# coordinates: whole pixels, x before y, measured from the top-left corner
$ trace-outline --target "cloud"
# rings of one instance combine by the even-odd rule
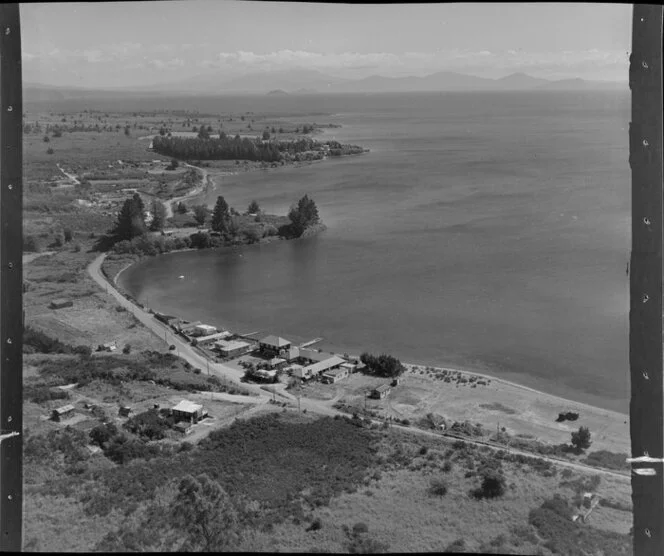
[[[74,71],[82,76],[94,67],[107,73],[144,68],[165,75],[169,72],[226,70],[237,74],[298,68],[315,69],[335,75],[350,77],[363,77],[370,74],[380,74],[388,76],[423,75],[440,71],[458,71],[490,76],[499,76],[519,71],[527,72],[537,76],[554,78],[575,77],[621,79],[628,66],[628,52],[593,49],[575,51],[565,50],[546,52],[534,52],[521,49],[498,50],[440,49],[428,52],[407,51],[398,53],[384,52],[322,52],[300,49],[283,49],[270,52],[257,52],[245,50],[215,52],[213,44],[144,44],[136,42],[123,42],[112,44],[101,44],[89,49],[69,50],[55,48],[23,53],[25,66],[33,71],[60,70]]]

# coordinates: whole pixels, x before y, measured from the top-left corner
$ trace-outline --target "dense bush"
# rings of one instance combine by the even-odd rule
[[[626,462],[628,455],[603,450],[588,453],[586,458],[581,461],[584,463],[596,467],[618,470],[629,470],[631,465]]]
[[[377,357],[365,352],[360,356],[360,360],[365,364],[369,371],[379,376],[386,377],[396,377],[402,374],[406,370],[399,360],[392,356],[384,354]]]
[[[91,443],[100,447],[104,447],[104,444],[110,441],[118,432],[117,427],[112,423],[104,423],[94,427],[89,434]]]
[[[368,470],[374,465],[376,449],[369,432],[352,426],[344,419],[323,418],[309,423],[290,423],[282,421],[277,413],[244,421],[239,419],[228,428],[213,431],[192,450],[160,458],[149,451],[159,449],[138,441],[130,445],[126,438],[110,450],[110,456],[120,463],[124,463],[135,457],[157,457],[157,460],[137,462],[129,467],[117,467],[101,474],[96,483],[110,499],[113,507],[123,508],[132,502],[142,502],[152,499],[156,489],[175,477],[181,477],[184,471],[195,475],[206,473],[219,482],[231,496],[247,496],[261,503],[265,510],[264,520],[279,520],[290,514],[302,517],[302,503],[315,507],[326,504],[331,497],[362,483]]]
[[[631,536],[603,530],[599,530],[587,525],[581,526],[571,520],[572,510],[567,501],[558,495],[545,501],[539,508],[532,510],[529,515],[529,523],[535,527],[539,536],[546,540],[544,546],[555,554],[570,555],[597,554],[627,555],[632,553],[632,541]]]
[[[47,401],[58,400],[63,400],[71,398],[69,392],[57,389],[52,389],[47,386],[25,386],[23,391],[24,399],[28,399],[34,403],[40,404]]]

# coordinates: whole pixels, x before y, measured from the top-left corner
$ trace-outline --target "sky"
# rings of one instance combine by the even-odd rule
[[[631,40],[631,4],[506,3],[372,4],[348,3],[344,4],[215,0],[69,3],[21,3],[23,82],[88,88],[149,86],[213,75],[228,79],[250,73],[295,69],[313,69],[338,77],[426,75],[442,70],[495,78],[518,72],[549,79],[581,78],[595,80],[626,81]]]

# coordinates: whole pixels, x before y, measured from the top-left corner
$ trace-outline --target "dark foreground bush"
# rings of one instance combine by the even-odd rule
[[[529,515],[529,523],[535,527],[539,536],[545,540],[544,546],[555,554],[569,555],[598,554],[627,555],[632,553],[632,540],[630,536],[597,529],[587,524],[581,526],[572,520],[572,509],[566,499],[559,496],[555,496],[547,500],[538,508],[531,511]]]

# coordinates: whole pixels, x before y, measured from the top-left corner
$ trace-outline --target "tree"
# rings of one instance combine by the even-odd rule
[[[319,222],[319,216],[317,208],[314,201],[309,199],[308,195],[304,195],[298,202],[297,205],[292,206],[289,212],[288,216],[291,221],[294,230],[297,236],[302,234],[306,228]]]
[[[170,164],[166,169],[169,170],[174,170],[178,168],[179,164],[178,160],[174,158],[172,158]]]
[[[68,243],[72,241],[73,237],[73,233],[71,229],[67,228],[66,227],[63,231],[64,241],[66,243]]]
[[[187,533],[187,548],[200,549],[207,552],[216,551],[223,551],[231,547],[238,537],[238,515],[230,497],[220,485],[206,474],[201,474],[195,478],[190,475],[185,476],[179,483],[178,492],[172,505],[171,516],[174,525]]]
[[[176,208],[176,211],[180,214],[185,214],[187,213],[187,209],[186,205],[182,202],[179,202]]]
[[[270,138],[270,133],[267,129],[263,131],[262,138],[264,140],[269,140]]]
[[[103,448],[103,445],[111,440],[118,432],[117,428],[114,424],[109,422],[110,423],[106,423],[98,425],[91,430],[89,434],[91,441],[91,443]]]
[[[404,367],[398,359],[392,356],[384,354],[377,357],[365,352],[361,354],[360,359],[366,366],[369,371],[379,376],[392,378],[400,376],[405,371]]]
[[[150,225],[150,231],[159,231],[163,230],[166,220],[166,210],[162,202],[157,199],[153,199],[151,206],[151,211],[153,215],[153,218]]]
[[[138,193],[131,198],[126,200],[118,214],[117,221],[111,233],[119,241],[126,240],[130,240],[135,237],[143,235],[146,231],[143,211],[143,204]]]
[[[504,495],[506,484],[506,480],[502,472],[496,469],[489,469],[484,472],[480,489],[479,494],[481,493],[481,497],[488,498],[494,498]]]
[[[247,213],[250,214],[258,214],[260,211],[260,207],[256,200],[252,200],[250,204],[248,206]]]
[[[210,131],[205,126],[201,125],[198,134],[198,138],[203,140],[207,140],[210,139]]]
[[[581,426],[578,431],[571,433],[571,443],[579,452],[590,447],[591,443],[591,434],[588,428]]]
[[[124,129],[124,132],[125,136],[129,136],[131,135],[130,126],[127,125]]]
[[[214,231],[223,232],[227,231],[230,218],[229,207],[223,196],[218,196],[213,212],[211,226]]]
[[[197,205],[193,207],[194,217],[197,223],[202,226],[207,218],[209,211],[205,205]]]

